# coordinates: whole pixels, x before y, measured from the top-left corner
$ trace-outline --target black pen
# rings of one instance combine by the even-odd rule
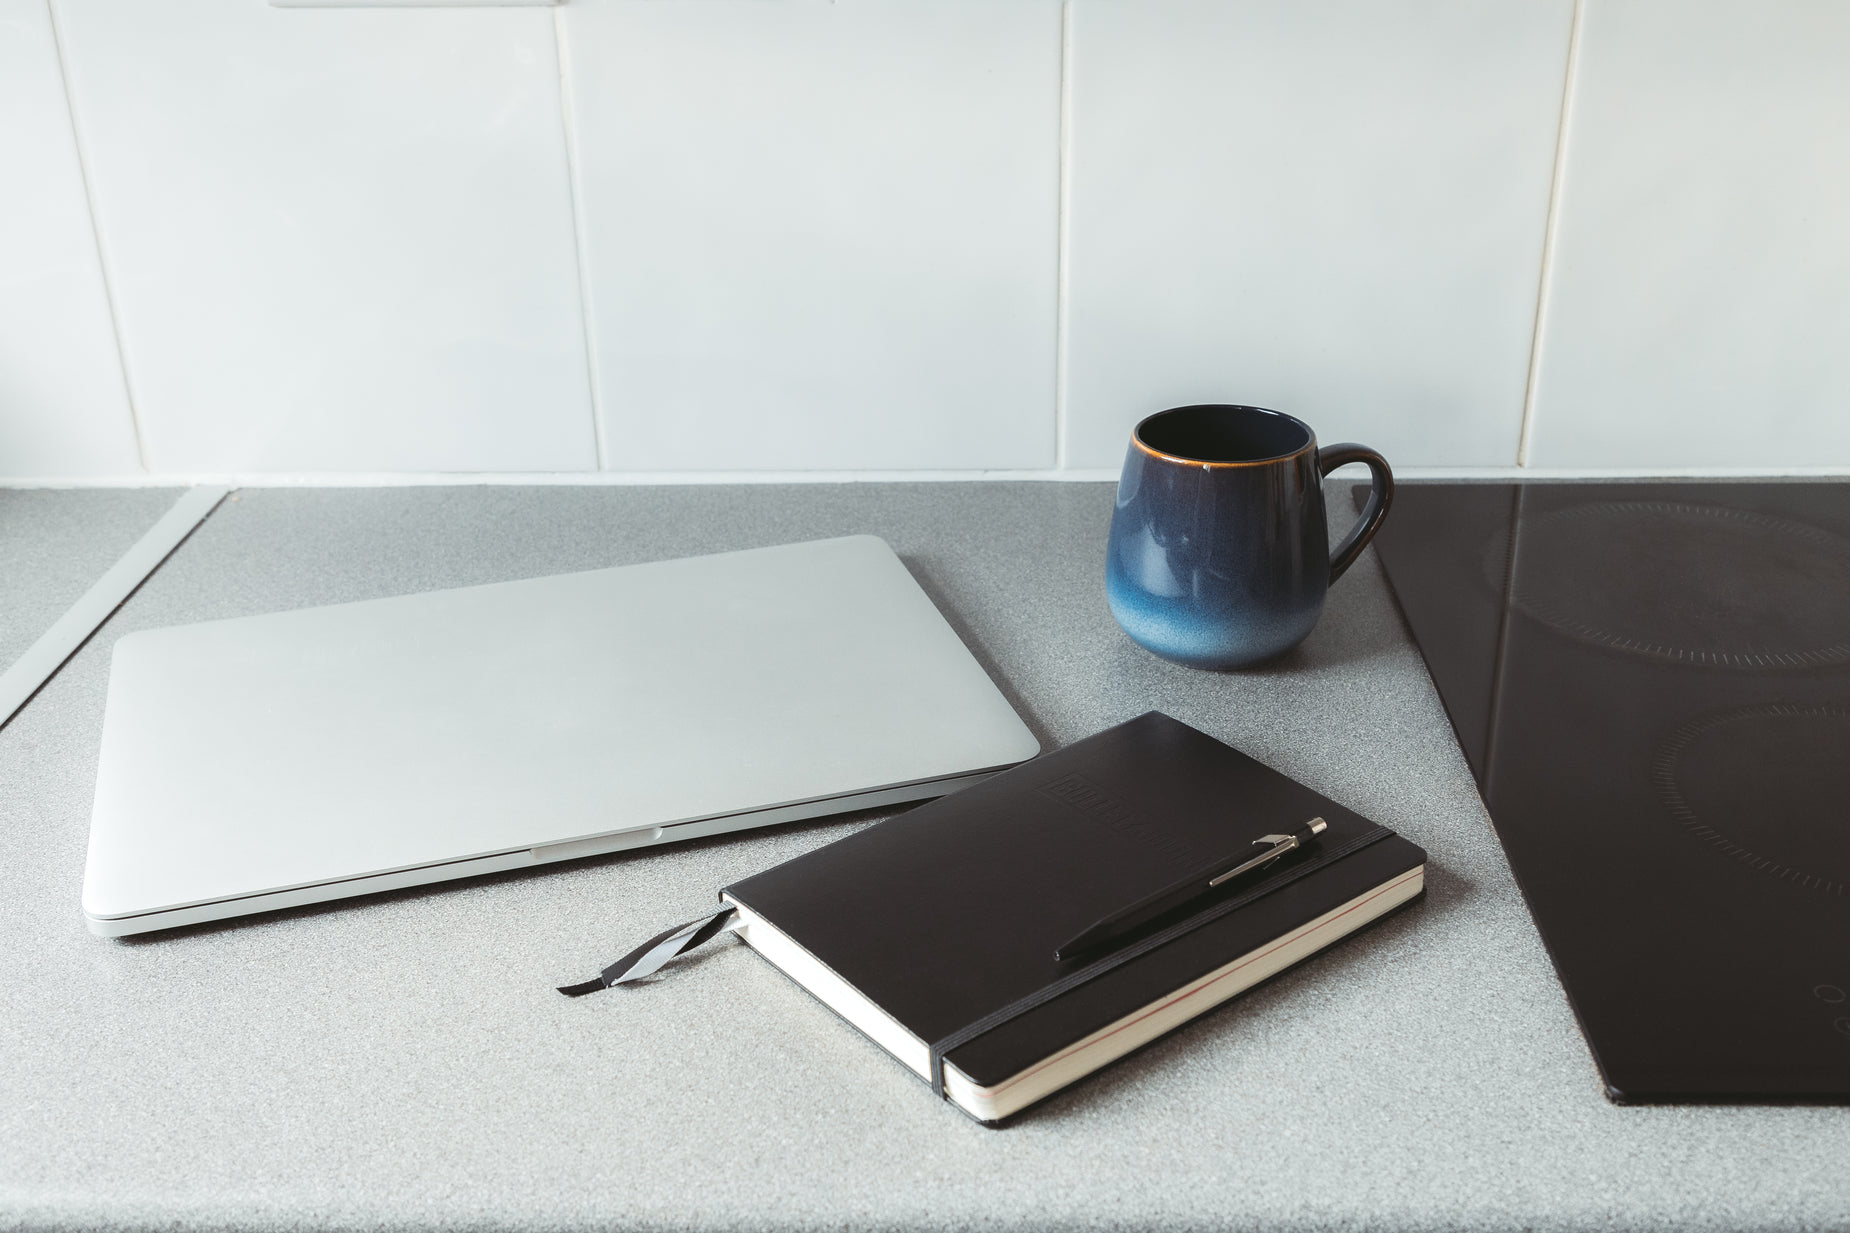
[[[1229,866],[1237,857],[1227,858],[1094,923],[1055,950],[1055,960],[1064,960],[1121,938],[1157,918],[1219,887],[1243,874],[1263,866],[1308,843],[1328,827],[1323,817],[1315,817],[1289,834],[1269,834],[1252,841],[1256,845],[1267,845],[1267,851]]]

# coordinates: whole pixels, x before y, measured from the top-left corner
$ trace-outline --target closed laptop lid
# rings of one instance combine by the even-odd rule
[[[889,547],[874,536],[858,536],[139,632],[115,644],[82,902],[91,919],[110,919],[829,798],[1001,768],[1035,755],[1038,743]]]

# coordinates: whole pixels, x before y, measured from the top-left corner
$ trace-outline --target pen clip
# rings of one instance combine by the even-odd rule
[[[1245,873],[1261,867],[1302,846],[1306,841],[1328,828],[1324,818],[1316,817],[1297,832],[1289,834],[1268,834],[1254,841],[1254,845],[1265,844],[1271,845],[1267,851],[1210,879],[1207,884],[1208,888],[1215,888]]]

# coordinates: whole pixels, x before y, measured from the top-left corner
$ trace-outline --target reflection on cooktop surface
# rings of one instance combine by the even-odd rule
[[[1661,748],[1652,773],[1661,800],[1690,835],[1753,870],[1809,890],[1843,897],[1850,879],[1850,830],[1843,807],[1819,809],[1819,802],[1850,801],[1850,706],[1770,704],[1732,709],[1683,725]]]
[[[1837,1025],[1850,1011],[1815,991],[1850,989],[1850,484],[1405,484],[1375,545],[1468,757],[1503,845],[1613,1097],[1624,1100],[1850,1099],[1850,1037]]]
[[[1672,501],[1600,501],[1557,508],[1525,521],[1518,542],[1521,559],[1512,596],[1517,606],[1550,626],[1599,645],[1692,666],[1736,668],[1784,668],[1850,661],[1850,626],[1841,619],[1850,606],[1850,541],[1798,521],[1719,505]]]

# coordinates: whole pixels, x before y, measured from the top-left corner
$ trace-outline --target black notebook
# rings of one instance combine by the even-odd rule
[[[1000,1120],[1180,1025],[1421,894],[1425,859],[1422,849],[1189,726],[1154,711],[744,880],[720,893],[738,912],[737,932],[745,941],[966,1112],[985,1123]],[[1305,830],[1315,818],[1328,824],[1301,845],[1108,941],[1061,960],[1054,953],[1100,922],[1216,866],[1274,850],[1255,841]]]

